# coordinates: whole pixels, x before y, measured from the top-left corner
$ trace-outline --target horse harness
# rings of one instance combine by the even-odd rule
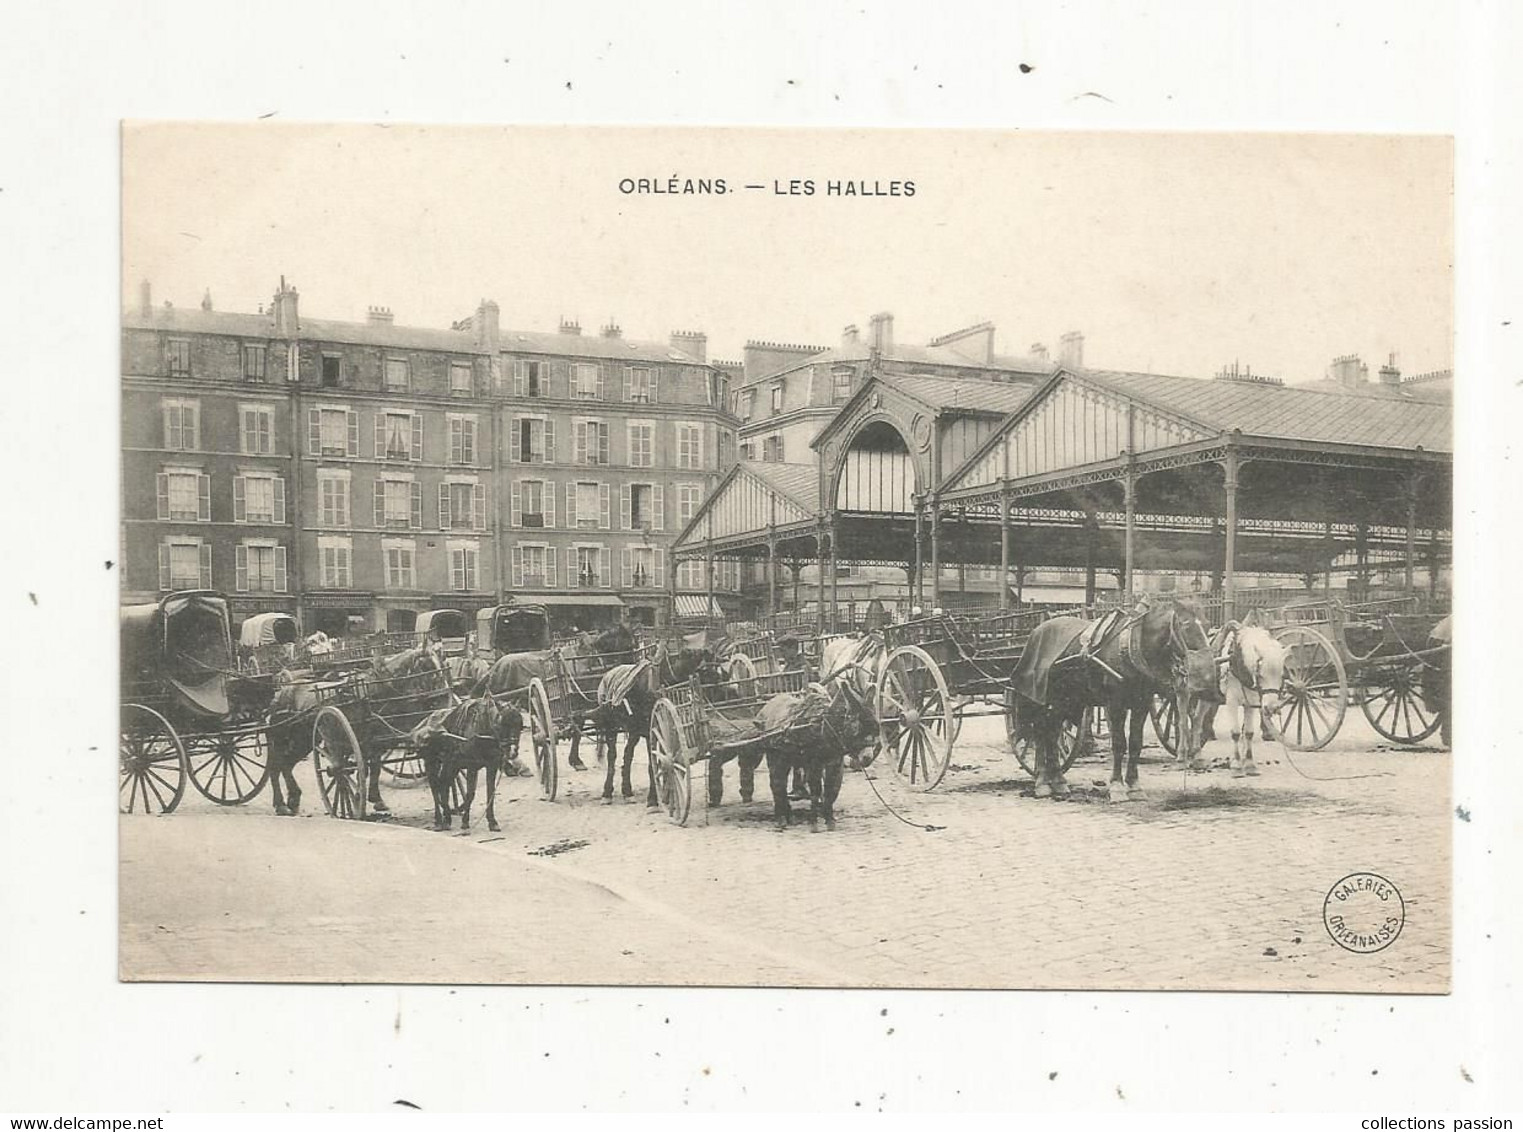
[[[1262,683],[1262,656],[1256,656],[1251,670],[1243,655],[1241,636],[1242,626],[1235,621],[1228,624],[1226,637],[1216,659],[1218,667],[1225,666],[1246,693],[1245,697],[1248,707],[1260,709],[1262,696],[1266,692],[1279,696],[1283,687],[1283,675],[1281,685],[1273,688],[1264,687]]]

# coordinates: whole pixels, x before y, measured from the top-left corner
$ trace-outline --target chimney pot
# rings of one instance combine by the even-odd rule
[[[213,301],[208,287],[204,293],[201,303],[201,308],[205,311],[209,312],[213,310]]]
[[[367,310],[367,322],[377,324],[390,324],[394,322],[394,316],[389,307],[381,306],[370,306]]]
[[[1030,355],[1034,358],[1045,363],[1049,360],[1049,349],[1044,343],[1036,342],[1030,346],[1029,351]]]
[[[479,348],[491,353],[497,352],[500,339],[500,308],[494,300],[483,300],[478,306],[476,314],[472,321],[476,334],[476,341]]]
[[[283,274],[280,278],[280,287],[276,294],[271,308],[274,315],[274,330],[277,335],[293,338],[299,330],[298,311],[298,293],[296,289],[287,285]]]
[[[559,327],[559,333],[563,334],[576,336],[581,334],[581,328],[578,321],[562,318]]]
[[[612,339],[617,339],[622,337],[622,330],[611,316],[610,320],[600,328],[600,333],[603,338]]]
[[[707,337],[705,332],[673,331],[668,339],[672,348],[679,350],[692,356],[701,362],[707,362]]]
[[[1084,364],[1083,359],[1084,335],[1079,331],[1071,331],[1063,334],[1060,338],[1060,353],[1062,365],[1078,368],[1082,368]]]
[[[881,356],[891,354],[893,350],[893,315],[889,312],[881,312],[870,316],[870,348]]]

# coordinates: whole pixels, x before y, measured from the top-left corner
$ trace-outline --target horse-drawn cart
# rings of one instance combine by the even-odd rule
[[[340,818],[364,817],[368,798],[378,800],[372,772],[415,757],[407,735],[427,715],[450,700],[451,693],[437,657],[425,646],[394,656],[372,657],[368,648],[340,662],[329,654],[320,670],[285,668],[278,673],[235,671],[227,599],[209,590],[171,593],[158,602],[121,610],[122,692],[119,807],[125,812],[169,813],[181,803],[187,782],[218,805],[237,805],[253,799],[272,781],[278,811],[284,810],[283,777],[293,804],[300,795],[291,776],[292,765],[309,755],[327,813]]]

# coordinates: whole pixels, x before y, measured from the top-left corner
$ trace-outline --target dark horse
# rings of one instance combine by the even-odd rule
[[[485,814],[489,831],[498,832],[500,828],[495,816],[496,780],[502,768],[504,747],[503,732],[508,711],[489,696],[481,696],[432,713],[413,732],[412,739],[424,761],[434,804],[434,830],[451,829],[454,809],[450,794],[459,772],[466,772],[465,786],[459,806],[462,834],[469,830],[479,771],[485,770]]]
[[[766,756],[776,824],[780,832],[792,824],[789,789],[790,772],[802,772],[810,805],[810,830],[817,833],[819,819],[823,817],[828,831],[836,828],[834,805],[840,790],[845,756],[854,755],[875,738],[878,730],[877,713],[870,693],[861,692],[852,679],[836,678],[822,685],[812,683],[803,692],[777,694],[764,705],[758,722],[763,732],[795,720],[808,724],[799,731],[788,733],[766,744]]]
[[[713,654],[706,643],[685,640],[683,646],[674,654],[661,642],[651,658],[612,669],[604,675],[599,688],[599,703],[591,718],[608,752],[603,798],[610,801],[613,797],[618,735],[627,735],[622,761],[621,790],[623,798],[633,797],[631,774],[634,751],[638,741],[645,740],[650,771],[647,798],[647,808],[658,808],[654,759],[650,751],[649,734],[652,710],[664,687],[685,683],[696,672],[703,683],[717,683],[719,675]]]
[[[1078,724],[1086,707],[1103,706],[1108,717],[1113,760],[1109,797],[1112,802],[1143,799],[1146,795],[1138,783],[1138,765],[1144,725],[1155,694],[1173,695],[1182,689],[1197,693],[1216,687],[1215,663],[1200,613],[1193,605],[1167,598],[1131,611],[1116,611],[1094,622],[1062,615],[1043,622],[1032,632],[1011,681],[1017,696],[1017,733],[1031,733],[1038,749],[1037,797],[1065,797],[1069,791],[1058,754],[1058,736],[1064,722]]]
[[[319,707],[328,702],[342,704],[361,744],[368,782],[367,801],[376,814],[390,812],[379,791],[378,761],[384,735],[409,732],[423,716],[450,703],[451,695],[438,643],[426,643],[404,652],[375,659],[368,672],[337,675],[330,681],[314,681],[308,673],[285,677],[276,687],[267,730],[271,787],[277,816],[299,813],[301,793],[292,773],[295,765],[310,754],[313,744],[313,720]],[[325,686],[332,694],[318,691]]]
[[[537,678],[547,685],[547,692],[554,697],[555,691],[550,686],[558,674],[552,651],[505,653],[497,659],[470,693],[473,698],[491,693],[504,706],[506,714],[502,732],[508,757],[516,761],[519,742],[524,723],[523,714],[531,681]],[[561,651],[561,660],[579,687],[587,681],[594,667],[634,659],[635,642],[633,634],[627,625],[621,624],[599,634],[586,634]],[[570,762],[575,769],[585,769],[577,750],[581,720],[574,714],[570,722],[575,724]]]

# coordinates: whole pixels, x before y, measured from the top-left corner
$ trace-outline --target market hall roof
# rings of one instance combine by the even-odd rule
[[[735,465],[720,481],[673,543],[673,552],[704,547],[710,543],[725,543],[738,540],[752,544],[765,536],[769,528],[782,533],[808,532],[812,537],[818,516],[819,474],[817,466],[748,461]]]
[[[983,378],[951,378],[926,375],[906,375],[876,371],[859,388],[811,443],[817,449],[833,434],[856,418],[858,409],[871,397],[875,388],[887,388],[897,391],[935,415],[948,414],[964,414],[1003,417],[1017,410],[1028,401],[1037,387],[1030,381],[1000,381]],[[1051,375],[1050,366],[1041,376]]]
[[[1049,361],[1031,356],[991,355],[988,361],[978,361],[947,346],[922,346],[896,343],[876,356],[878,361],[897,364],[954,367],[977,371],[998,371],[1041,377],[1050,373],[1053,367]],[[859,344],[834,348],[801,357],[785,365],[742,383],[741,388],[774,379],[788,373],[815,365],[858,364],[874,361],[874,353],[866,341]]]

